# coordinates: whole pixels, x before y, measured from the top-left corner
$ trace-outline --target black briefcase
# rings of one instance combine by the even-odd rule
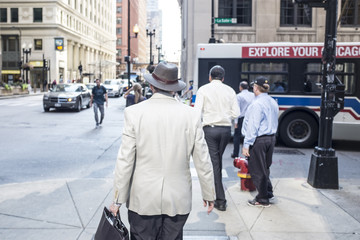
[[[129,240],[129,234],[128,230],[125,226],[121,220],[119,211],[115,217],[105,206],[103,212],[103,213],[95,235],[94,240]]]

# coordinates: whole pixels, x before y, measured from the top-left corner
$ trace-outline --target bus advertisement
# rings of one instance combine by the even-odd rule
[[[284,144],[290,147],[309,147],[314,146],[318,139],[320,109],[322,85],[322,57],[323,43],[273,43],[239,44],[234,43],[230,44],[198,44],[194,75],[194,90],[209,82],[209,70],[215,65],[221,65],[225,70],[225,78],[224,83],[230,86],[237,92],[239,91],[239,83],[244,80],[250,83],[257,77],[262,75],[268,78],[270,82],[270,89],[269,94],[279,103],[279,126],[277,134]],[[341,140],[360,141],[360,43],[337,43],[336,75],[345,86],[345,97],[344,108],[334,117],[333,128],[333,140]]]

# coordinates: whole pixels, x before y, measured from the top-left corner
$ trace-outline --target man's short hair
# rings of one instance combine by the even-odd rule
[[[223,79],[225,75],[225,71],[224,68],[219,65],[216,65],[210,69],[209,74],[211,78],[212,79],[221,80]]]
[[[241,81],[240,83],[240,87],[243,89],[248,89],[249,87],[249,85],[247,81]]]

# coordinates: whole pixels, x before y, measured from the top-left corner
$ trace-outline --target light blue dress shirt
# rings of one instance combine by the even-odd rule
[[[237,95],[237,99],[240,110],[240,114],[239,118],[244,117],[247,109],[248,107],[251,103],[254,100],[255,96],[253,92],[249,92],[248,89],[244,89],[238,94]],[[238,123],[238,119],[235,119],[235,123]]]
[[[245,137],[243,147],[247,148],[255,143],[256,137],[264,135],[271,135],[276,133],[278,126],[278,120],[279,108],[277,102],[270,96],[266,93],[262,93],[255,97],[255,99],[248,108],[246,112],[242,128],[242,133]]]

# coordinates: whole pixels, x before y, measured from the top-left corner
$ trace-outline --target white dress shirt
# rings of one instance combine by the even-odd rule
[[[211,82],[199,88],[196,95],[195,108],[202,112],[202,120],[203,126],[232,126],[231,120],[238,118],[240,114],[240,110],[238,105],[235,91],[232,88],[225,84],[223,84],[221,80],[212,80]]]

